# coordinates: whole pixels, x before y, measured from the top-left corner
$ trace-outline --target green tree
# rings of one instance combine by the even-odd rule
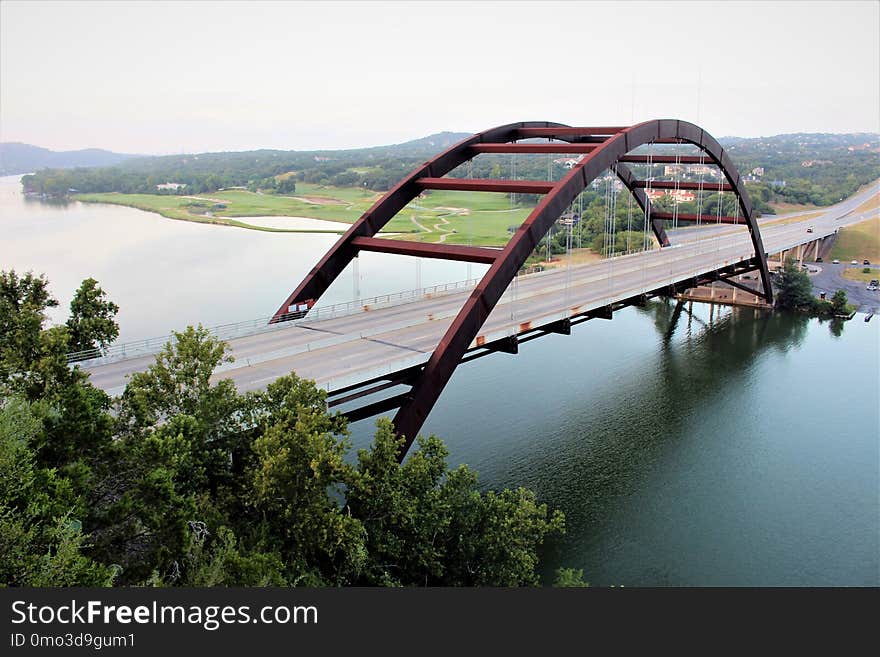
[[[66,324],[69,332],[69,350],[74,352],[106,347],[119,336],[119,327],[114,319],[120,307],[107,299],[105,291],[101,289],[96,280],[88,277],[81,284],[70,304],[70,316]]]
[[[479,493],[477,475],[463,465],[450,471],[446,463],[447,449],[437,437],[419,438],[417,449],[401,465],[396,461],[401,440],[395,436],[390,421],[379,421],[373,447],[359,452],[357,468],[347,486],[347,500],[353,516],[360,519],[365,527],[369,562],[364,574],[364,583],[374,585],[516,586],[537,584],[537,550],[548,535],[564,532],[564,519],[560,511],[550,513],[545,505],[538,504],[532,492],[524,489]]]
[[[812,309],[815,304],[812,288],[812,283],[806,273],[800,270],[792,259],[787,259],[777,285],[777,303],[781,308],[795,310]]]
[[[19,586],[66,586],[75,585],[106,586],[112,582],[113,570],[94,561],[82,553],[87,544],[87,536],[82,533],[82,522],[76,518],[82,513],[80,500],[71,483],[55,470],[38,467],[32,444],[41,432],[40,417],[26,401],[8,397],[0,407],[0,583]]]
[[[36,372],[41,362],[51,350],[52,343],[56,343],[61,339],[59,335],[46,336],[43,331],[43,325],[47,318],[47,310],[58,305],[57,300],[52,297],[48,290],[48,282],[45,276],[35,276],[31,271],[20,277],[14,270],[0,272],[0,381],[7,389],[30,390],[35,391],[41,388]]]
[[[216,380],[217,368],[230,360],[226,345],[200,326],[175,334],[148,369],[132,376],[112,415],[109,397],[89,383],[87,374],[66,362],[70,326],[42,328],[52,301],[45,278],[2,273],[3,334],[0,338],[0,357],[4,370],[0,427],[0,583],[32,585],[354,585],[536,585],[539,547],[548,536],[563,531],[563,515],[550,511],[525,489],[480,493],[476,474],[464,466],[449,471],[444,444],[436,437],[422,438],[402,466],[396,459],[401,444],[388,422],[379,422],[374,444],[352,463],[346,418],[327,412],[325,392],[293,374],[279,378],[263,391],[239,394],[230,380]],[[86,286],[100,300],[100,287]]]
[[[842,289],[838,289],[834,294],[831,301],[831,310],[833,314],[838,315],[846,314],[848,310],[848,299],[846,291]]]
[[[563,588],[570,588],[589,587],[589,584],[583,580],[583,569],[561,568],[556,571],[556,578],[553,586]]]

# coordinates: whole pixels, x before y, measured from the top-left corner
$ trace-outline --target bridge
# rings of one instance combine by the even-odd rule
[[[772,288],[767,256],[812,245],[865,216],[856,209],[874,190],[807,217],[756,218],[742,178],[719,143],[701,128],[680,120],[656,120],[628,127],[573,127],[547,122],[514,123],[473,135],[419,167],[386,194],[343,235],[269,319],[220,328],[216,334],[228,340],[235,361],[218,368],[215,378],[231,378],[241,391],[257,389],[292,371],[327,390],[329,408],[343,407],[352,421],[395,410],[394,427],[405,439],[404,454],[459,364],[498,352],[516,353],[521,344],[551,333],[568,334],[575,325],[593,319],[611,319],[615,310],[716,282],[753,294],[772,304]],[[426,190],[453,190],[541,195],[539,202],[503,248],[405,241],[376,237],[389,221]],[[488,264],[488,271],[478,280],[321,308],[319,298],[362,250]],[[601,261],[524,274],[523,266],[562,217],[571,232],[575,200],[596,181],[606,189],[606,224],[612,244]],[[482,154],[540,154],[576,155],[570,170],[559,180],[477,179],[461,175],[463,166]],[[112,394],[122,393],[128,374],[148,368],[163,340],[113,347],[80,364],[90,372],[92,382]],[[642,248],[626,254],[614,250],[616,186],[627,189],[646,239]],[[702,209],[693,215],[655,208],[652,198],[692,191]],[[698,181],[678,175],[690,166],[702,172]],[[703,200],[717,194],[713,212],[702,212]],[[671,167],[672,181],[655,175],[660,165]]]

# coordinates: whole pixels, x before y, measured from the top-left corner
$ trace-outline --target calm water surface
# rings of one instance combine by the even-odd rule
[[[270,316],[339,236],[331,234],[275,233],[170,220],[153,213],[120,206],[74,202],[59,206],[23,198],[18,176],[0,177],[0,223],[4,235],[0,244],[0,267],[46,273],[60,305],[51,318],[64,322],[73,293],[85,277],[93,276],[120,306],[119,320],[122,341],[161,336],[199,322],[209,326]],[[463,281],[481,274],[487,266],[364,252],[358,259],[356,270],[350,265],[322,298],[321,304],[352,300],[356,285],[361,298],[450,282]],[[314,220],[306,220],[302,228],[315,228]],[[285,226],[296,220],[285,219]]]
[[[567,515],[568,533],[545,549],[543,568],[548,580],[558,566],[582,567],[589,582],[606,585],[880,585],[880,322],[855,320],[839,326],[787,315],[694,306],[675,317],[674,305],[657,302],[644,309],[627,309],[609,321],[595,320],[576,328],[571,336],[551,336],[523,345],[518,356],[497,355],[460,367],[424,428],[446,439],[452,463],[465,462],[480,472],[483,487],[527,486]],[[77,204],[59,208],[23,201],[15,178],[0,179],[1,265],[46,272],[64,306],[82,277],[95,276],[122,307],[120,318],[126,338],[151,337],[196,321],[212,324],[269,315],[336,237],[324,235],[280,235],[175,222],[133,209]],[[423,285],[467,279],[466,265],[424,261],[418,272],[412,260],[365,253],[360,264],[360,286],[363,296],[408,289],[418,273]],[[338,301],[352,297],[355,276],[344,274],[331,292]],[[369,419],[352,426],[355,446],[367,445],[373,424]]]

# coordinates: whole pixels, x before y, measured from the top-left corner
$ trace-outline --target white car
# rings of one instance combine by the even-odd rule
[[[850,264],[853,265],[857,265],[859,264],[857,260],[852,260]]]
[[[834,259],[832,262],[832,264],[840,264],[840,263],[839,259]]]

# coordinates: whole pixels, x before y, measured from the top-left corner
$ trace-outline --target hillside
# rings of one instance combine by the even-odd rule
[[[50,196],[66,196],[72,188],[81,193],[98,193],[194,195],[236,187],[266,194],[293,194],[299,183],[384,192],[424,160],[466,137],[466,133],[443,132],[399,144],[357,149],[305,151],[264,150],[142,157],[127,160],[115,166],[71,169],[48,169],[23,179],[26,192]],[[880,177],[880,140],[876,134],[795,134],[746,139],[731,137],[720,140],[749,185],[749,191],[760,212],[773,212],[773,206],[830,205],[855,192],[860,186]],[[523,156],[513,160],[509,155],[481,155],[466,167],[452,172],[451,176],[502,177],[513,174],[520,178],[544,179],[548,174],[547,156]],[[554,178],[564,174],[564,167],[550,165]]]
[[[463,133],[442,132],[430,136],[398,144],[358,149],[305,151],[263,150],[237,152],[220,152],[135,158],[114,166],[88,169],[42,171],[25,179],[25,189],[32,193],[54,196],[65,195],[71,189],[89,193],[113,192],[147,194],[172,193],[184,188],[187,193],[204,193],[232,187],[246,187],[254,191],[289,193],[294,191],[296,181],[345,187],[353,186],[381,191],[386,190],[415,165],[467,136]],[[156,187],[167,183],[173,184],[170,188]]]
[[[37,171],[48,168],[63,169],[82,167],[106,167],[116,165],[126,160],[137,156],[112,152],[100,149],[88,149],[69,151],[55,151],[28,144],[13,142],[0,143],[0,175],[12,175]]]

